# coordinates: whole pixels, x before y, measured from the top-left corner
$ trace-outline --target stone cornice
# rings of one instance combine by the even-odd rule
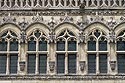
[[[81,76],[77,75],[21,75],[23,76],[17,75],[2,75],[4,76],[0,76],[0,80],[45,80],[43,81],[48,80],[119,80],[117,79],[121,80],[125,80],[125,75],[85,75]]]

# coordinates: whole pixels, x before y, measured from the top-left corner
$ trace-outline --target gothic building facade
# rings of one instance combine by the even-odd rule
[[[102,82],[113,83],[125,83],[125,0],[0,0],[0,82],[3,83],[24,83],[22,82],[29,83],[60,83],[64,82],[65,83],[98,83]]]

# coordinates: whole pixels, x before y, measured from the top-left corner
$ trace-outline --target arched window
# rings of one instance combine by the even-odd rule
[[[96,29],[92,31],[88,36],[88,41],[87,46],[88,44],[87,48],[88,46],[88,52],[87,50],[88,56],[88,73],[91,74],[101,73],[104,74],[102,73],[107,73],[107,40],[106,35],[100,30]]]
[[[67,30],[62,31],[57,38],[56,52],[57,54],[57,65],[56,63],[57,67],[57,74],[68,74],[66,73],[71,74],[76,74],[76,59],[77,47],[77,43],[75,35],[70,31],[66,29]],[[67,70],[69,71],[66,71]]]
[[[7,31],[3,33],[0,37],[0,74],[17,74],[17,71],[18,67],[17,69],[18,65],[17,67],[18,61],[18,39],[16,34],[10,30],[7,30]]]
[[[117,49],[117,61],[118,69],[118,73],[125,73],[125,30],[122,31],[122,33],[121,31],[117,37],[117,47],[116,45]]]
[[[47,70],[47,54],[48,52],[47,51],[48,47],[47,49],[48,45],[47,42],[47,38],[45,34],[41,31],[40,30],[37,30],[33,31],[30,35],[29,37],[28,35],[28,51],[27,49],[28,56],[27,69],[27,73],[30,74],[39,74],[37,73],[42,74],[46,74]]]

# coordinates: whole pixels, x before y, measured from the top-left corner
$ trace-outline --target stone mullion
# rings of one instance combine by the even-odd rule
[[[7,64],[6,69],[6,74],[9,75],[10,73],[10,55],[11,54],[7,53],[7,62],[6,66]]]
[[[68,74],[68,53],[66,51],[65,56],[65,74]]]
[[[99,71],[99,53],[97,51],[96,56],[96,74],[97,74],[101,73]]]
[[[35,74],[38,74],[39,72],[39,68],[38,70],[39,66],[38,68],[39,64],[39,55],[38,50],[39,46],[39,42],[40,41],[36,40],[36,65]]]
[[[6,70],[6,74],[9,75],[10,73],[10,52],[9,54],[10,46],[10,41],[11,40],[7,39],[8,44],[7,45],[7,63]]]

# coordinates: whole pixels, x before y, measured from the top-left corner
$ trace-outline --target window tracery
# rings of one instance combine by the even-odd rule
[[[88,36],[88,47],[87,45],[88,49],[88,52],[87,50],[88,56],[87,55],[88,59],[88,72],[89,74],[93,73],[91,74],[103,73],[107,73],[107,59],[108,61],[107,56],[107,48],[108,50],[107,46],[108,48],[107,44],[108,46],[107,42],[107,38],[105,34],[104,34],[102,30],[96,29],[94,29]],[[103,63],[103,67],[102,65]]]
[[[16,34],[12,31],[10,30],[8,30],[4,32],[0,37],[0,59],[2,62],[0,64],[0,74],[17,74],[18,65],[17,67],[18,61],[18,38]]]
[[[27,71],[29,71],[26,73],[31,74],[46,74],[47,72],[47,57],[48,51],[47,53],[48,49],[47,38],[46,36],[42,31],[38,30],[34,30],[31,34],[32,35],[28,36],[28,51],[27,49],[28,57]]]
[[[67,29],[63,31],[62,31],[57,38],[57,47],[56,45],[57,49],[56,51],[57,55],[57,65],[56,63],[57,67],[57,74],[68,74],[66,73],[71,74],[76,74],[76,68],[77,70],[76,66],[77,58],[76,56],[77,52],[77,41],[75,36],[72,32]]]

